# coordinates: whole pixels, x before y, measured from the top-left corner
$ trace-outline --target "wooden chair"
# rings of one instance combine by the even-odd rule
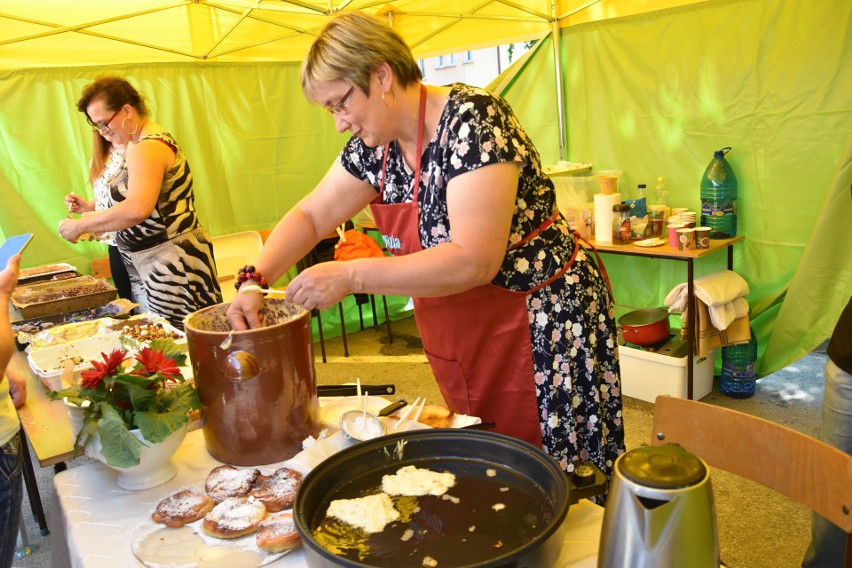
[[[852,568],[852,456],[809,436],[776,423],[736,411],[696,401],[659,395],[655,403],[651,445],[675,443],[705,460],[709,465],[762,484],[804,505],[846,532],[845,567]]]
[[[92,274],[95,278],[111,279],[111,271],[109,259],[108,257],[103,257],[92,260],[91,264]]]

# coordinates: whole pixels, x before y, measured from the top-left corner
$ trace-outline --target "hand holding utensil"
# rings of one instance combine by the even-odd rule
[[[252,285],[243,286],[239,289],[239,293],[247,293],[258,292],[264,295],[286,297],[286,290],[271,289],[264,289],[257,285],[251,284]]]

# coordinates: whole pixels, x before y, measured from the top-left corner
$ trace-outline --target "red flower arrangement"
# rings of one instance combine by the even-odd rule
[[[74,386],[50,394],[53,399],[67,398],[68,402],[83,408],[84,424],[75,441],[78,450],[84,447],[96,432],[101,439],[102,453],[108,464],[119,467],[130,467],[139,463],[139,452],[143,444],[129,432],[136,428],[148,443],[158,443],[189,422],[189,410],[202,408],[194,384],[185,380],[178,367],[186,357],[171,340],[155,340],[156,348],[144,347],[135,357],[135,363],[125,364],[129,353],[117,349],[108,354],[102,353],[102,361],[91,361],[93,369],[83,371],[81,381]]]

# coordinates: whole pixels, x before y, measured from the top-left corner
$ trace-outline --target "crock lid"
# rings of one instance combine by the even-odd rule
[[[707,470],[703,462],[698,458],[685,450],[679,444],[667,444],[660,446],[636,448],[624,454],[617,464],[622,475],[627,479],[643,486],[662,489],[673,489],[689,487],[701,482],[707,476]]]

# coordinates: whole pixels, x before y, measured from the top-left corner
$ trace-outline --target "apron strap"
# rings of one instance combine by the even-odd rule
[[[507,249],[509,251],[515,249],[537,237],[548,228],[559,218],[560,214],[559,210],[555,209],[552,215],[520,241]]]
[[[596,258],[600,270],[609,290],[614,302],[614,295],[609,277],[602,259],[599,254],[597,248],[587,240],[580,236],[580,235],[575,229],[574,233],[575,239],[584,243],[592,250]]]
[[[425,111],[427,90],[425,84],[421,83],[420,88],[420,92],[418,122],[418,127],[415,164],[412,183],[412,200],[415,204],[418,203],[418,197],[420,181],[420,175],[423,147],[422,140],[425,127]],[[390,141],[384,146],[384,153],[382,161],[382,174],[380,182],[380,189],[379,196],[381,199],[379,203],[384,203],[384,195],[385,181],[387,174],[387,161],[390,148]]]

